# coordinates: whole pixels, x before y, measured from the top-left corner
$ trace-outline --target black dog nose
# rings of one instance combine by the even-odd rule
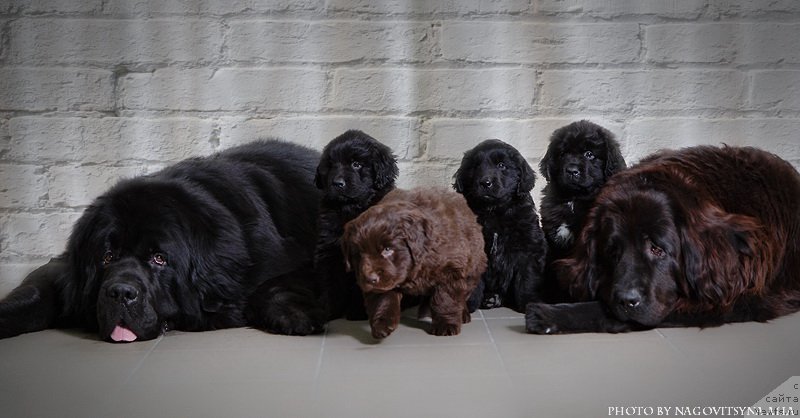
[[[642,300],[642,295],[638,290],[634,289],[629,289],[622,292],[618,295],[618,300],[620,304],[625,308],[636,308],[641,304]]]
[[[341,189],[345,187],[346,184],[343,178],[337,178],[339,177],[335,178],[332,181],[333,186],[334,186]]]
[[[106,293],[108,297],[113,299],[121,303],[129,303],[136,300],[138,296],[138,290],[134,287],[128,284],[122,283],[117,283],[108,287]]]
[[[569,175],[574,177],[578,177],[580,175],[580,171],[577,167],[573,166],[569,166],[565,167],[565,172]]]
[[[489,178],[484,178],[479,181],[480,185],[485,188],[489,188],[493,185],[493,181]]]

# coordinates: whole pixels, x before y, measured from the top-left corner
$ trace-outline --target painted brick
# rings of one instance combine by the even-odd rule
[[[40,206],[41,202],[46,197],[48,184],[43,167],[34,165],[0,164],[0,177],[3,181],[0,185],[0,208],[34,208]]]
[[[380,112],[455,111],[524,111],[531,108],[535,87],[535,75],[531,70],[509,69],[461,70],[455,69],[427,70],[390,69],[340,70],[336,72],[334,79],[335,94],[332,106],[346,111],[361,110]]]
[[[63,63],[70,64],[130,64],[143,65],[155,63],[206,62],[219,58],[222,41],[222,30],[218,23],[207,20],[186,19],[158,20],[58,19],[21,19],[11,23],[10,61],[19,64]],[[49,28],[45,32],[42,27]]]
[[[15,160],[34,162],[53,161],[67,161],[100,164],[113,164],[122,160],[175,161],[196,155],[206,155],[215,151],[212,121],[190,118],[144,119],[136,118],[47,118],[30,116],[10,119],[10,128],[12,139],[7,158]]]
[[[428,61],[433,58],[434,38],[433,29],[431,23],[405,22],[396,22],[324,21],[320,22],[294,21],[275,21],[250,20],[231,23],[228,42],[230,59],[238,61],[295,62],[326,62],[337,63],[364,60],[380,60],[398,62],[411,62]],[[260,42],[252,42],[257,38]]]
[[[113,83],[111,71],[85,69],[81,68],[69,69],[50,69],[15,67],[13,68],[0,68],[0,110],[20,110],[35,111],[58,110],[84,110],[107,111],[113,109]]]
[[[132,109],[206,111],[232,110],[249,111],[289,110],[309,112],[318,111],[322,108],[326,89],[326,72],[301,68],[249,69],[227,68],[216,71],[208,69],[182,69],[168,68],[150,73],[131,73],[122,78],[120,92],[121,102],[124,107]]]
[[[417,187],[440,187],[452,190],[453,179],[453,175],[458,168],[458,164],[450,163],[451,164],[429,163],[414,163],[402,162],[398,164],[400,174],[397,180],[397,187],[407,189]]]
[[[752,83],[751,94],[751,107],[758,109],[793,110],[800,110],[800,71],[759,71],[754,74]]]
[[[544,108],[561,109],[596,110],[633,108],[639,110],[739,109],[743,102],[745,81],[745,75],[737,71],[719,70],[713,71],[691,70],[665,70],[643,71],[613,70],[587,71],[546,71],[541,75],[542,83],[540,105]]]
[[[660,149],[679,148],[702,144],[711,145],[752,145],[769,151],[797,164],[800,160],[800,142],[797,138],[797,134],[800,130],[800,119],[769,118],[765,119],[710,119],[688,118],[648,118],[631,121],[626,130],[626,141],[623,146],[633,159],[638,160],[647,155]]]
[[[399,160],[407,160],[417,157],[419,153],[418,123],[415,118],[393,117],[333,117],[294,118],[256,119],[239,120],[231,119],[223,121],[220,137],[220,142],[223,148],[234,146],[259,138],[276,137],[301,144],[321,151],[330,140],[350,129],[359,129],[390,147]]]
[[[63,213],[17,213],[0,217],[0,260],[43,258],[51,257],[62,253],[73,225],[79,217],[81,213],[69,212]]]
[[[533,2],[533,10],[535,14],[554,15],[568,14],[573,15],[582,15],[607,19],[625,16],[656,16],[666,18],[695,19],[702,15],[706,7],[707,1],[699,0],[666,1],[660,0],[617,0],[613,1],[603,0],[538,0]]]
[[[80,207],[88,205],[97,197],[114,185],[120,180],[157,171],[157,168],[144,165],[119,167],[115,166],[92,165],[88,166],[59,166],[49,169],[49,179],[50,191],[48,195],[48,206],[55,207]]]
[[[471,22],[445,21],[442,26],[442,57],[449,60],[474,62],[525,63],[617,63],[636,62],[641,48],[639,37],[639,25],[635,23],[611,24],[566,24],[499,22]]]
[[[544,119],[514,120],[468,119],[435,119],[430,122],[431,138],[428,143],[427,150],[427,157],[436,160],[451,160],[459,162],[464,153],[485,139],[499,139],[515,147],[528,161],[534,169],[538,170],[538,163],[546,152],[552,132],[559,128],[582,118],[569,119],[560,118]],[[603,126],[619,136],[622,130],[622,125],[595,118],[583,118],[588,119]]]
[[[795,16],[800,10],[800,3],[794,0],[712,0],[708,2],[708,15],[715,18],[728,17],[761,17],[767,15],[784,15]]]
[[[222,16],[244,14],[254,14],[321,10],[324,6],[325,0],[202,0],[189,2],[184,0],[108,0],[103,10],[107,13],[116,16],[141,16],[164,15],[209,15]]]
[[[368,0],[329,0],[326,7],[333,12],[350,12],[383,15],[408,14],[421,15],[459,14],[515,14],[523,12],[529,9],[529,0],[453,0],[412,2],[401,0],[376,1]]]
[[[0,11],[5,10],[17,13],[34,15],[49,14],[88,14],[97,12],[102,9],[102,0],[60,0],[56,1],[50,0],[6,0],[0,2]]]
[[[654,62],[665,63],[708,63],[731,62],[741,64],[788,63],[800,63],[800,50],[794,47],[796,39],[800,39],[800,24],[759,23],[737,24],[721,24],[691,24],[651,25],[646,28],[647,59]]]

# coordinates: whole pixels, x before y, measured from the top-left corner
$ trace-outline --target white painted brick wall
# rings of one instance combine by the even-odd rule
[[[62,251],[72,225],[92,199],[120,179],[149,172],[189,156],[204,155],[257,138],[276,136],[319,149],[346,129],[360,128],[393,147],[400,160],[400,186],[449,185],[463,153],[483,139],[498,138],[515,145],[536,168],[553,130],[576,119],[589,118],[615,132],[630,163],[660,148],[722,143],[760,146],[800,165],[800,3],[795,0],[447,0],[443,1],[289,0],[0,0],[0,295],[16,285],[33,266]],[[539,180],[534,193],[537,198],[544,182]]]

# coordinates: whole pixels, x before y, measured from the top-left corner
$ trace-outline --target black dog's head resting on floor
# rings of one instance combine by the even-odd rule
[[[94,201],[74,226],[64,255],[34,273],[0,303],[0,338],[52,327],[75,326],[96,330],[102,340],[121,341],[154,339],[167,329],[195,331],[250,325],[276,333],[305,334],[321,331],[325,316],[316,304],[309,272],[298,277],[293,273],[310,267],[320,195],[312,181],[319,154],[307,148],[272,139],[230,149],[209,157],[186,160],[156,173],[122,181]]]
[[[580,120],[553,131],[547,151],[539,166],[541,173],[548,182],[544,189],[541,203],[542,223],[551,253],[549,258],[554,259],[566,256],[582,226],[591,203],[601,188],[612,175],[625,168],[626,164],[614,135],[603,127],[585,120]]]
[[[487,308],[506,306],[520,311],[530,302],[538,299],[546,251],[546,244],[535,207],[530,192],[534,186],[536,177],[533,170],[516,148],[502,141],[493,139],[484,141],[465,153],[460,166],[455,174],[453,188],[464,196],[469,206],[478,217],[478,221],[482,226],[485,244],[485,251],[489,259],[489,265],[478,287],[472,294],[468,303],[471,312],[478,307]]]
[[[390,148],[360,130],[350,130],[330,141],[324,148],[316,172],[315,185],[324,192],[318,221],[319,233],[315,254],[315,268],[322,292],[322,304],[327,307],[331,319],[344,316],[350,319],[366,319],[363,298],[352,273],[346,273],[340,242],[344,225],[380,200],[395,187],[395,181],[399,173],[395,157]]]

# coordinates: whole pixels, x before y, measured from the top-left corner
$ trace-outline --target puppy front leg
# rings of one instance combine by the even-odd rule
[[[464,294],[457,294],[439,289],[435,289],[431,299],[431,303],[432,325],[430,333],[439,336],[444,336],[459,335],[462,323],[467,323],[470,319],[468,310],[466,308],[466,300],[468,296],[466,292],[461,292]]]
[[[390,335],[397,327],[399,323],[401,314],[401,305],[402,293],[396,290],[392,290],[384,293],[368,293],[364,295],[365,305],[369,320],[372,336],[377,339],[382,339]]]

